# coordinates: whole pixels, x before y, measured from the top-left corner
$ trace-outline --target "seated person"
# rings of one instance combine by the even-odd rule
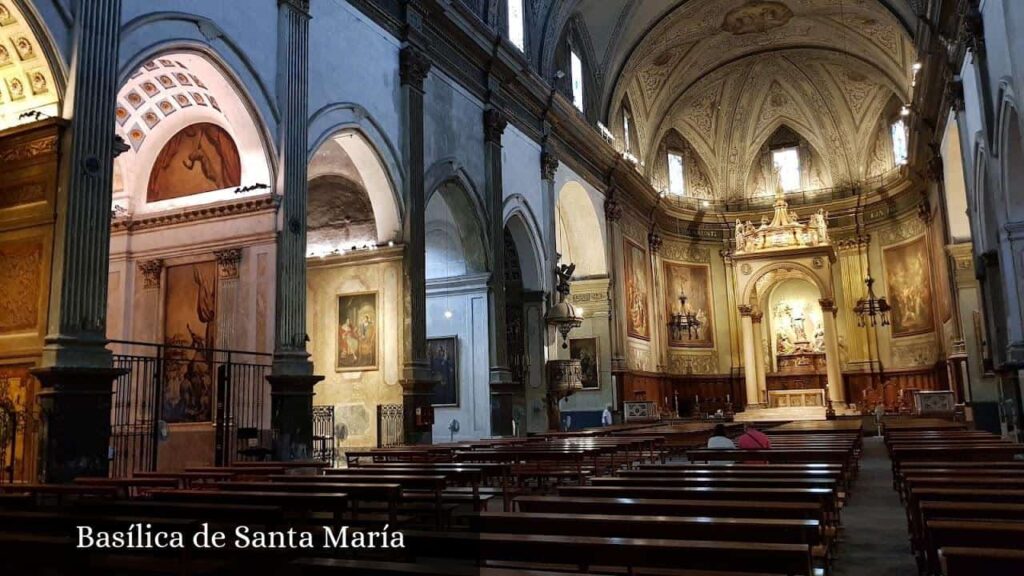
[[[712,449],[736,449],[736,446],[732,440],[726,436],[726,430],[724,424],[716,424],[712,435],[707,442],[707,448]]]
[[[752,424],[748,423],[745,426],[744,433],[736,439],[736,445],[741,449],[750,450],[767,449],[771,449],[771,441],[767,436],[758,430]]]

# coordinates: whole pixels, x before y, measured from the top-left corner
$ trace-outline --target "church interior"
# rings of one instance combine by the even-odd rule
[[[1015,89],[1024,78],[1024,1],[1006,0],[0,0],[0,565],[7,574],[555,575],[590,574],[881,574],[923,576],[1024,574],[1024,126]],[[182,545],[154,545],[156,532],[184,534]],[[197,545],[215,527],[228,536],[222,546]]]

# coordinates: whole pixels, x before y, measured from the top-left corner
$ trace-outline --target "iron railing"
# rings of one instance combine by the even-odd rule
[[[259,458],[268,454],[271,438],[269,406],[269,387],[266,378],[270,371],[270,354],[255,352],[113,340],[109,342],[114,353],[114,366],[127,371],[114,382],[111,421],[111,477],[126,477],[137,471],[151,471],[157,468],[160,444],[177,423],[210,424],[214,435],[214,451],[210,461],[222,465],[234,460]]]
[[[381,448],[401,446],[404,444],[403,417],[403,404],[382,404],[377,406],[376,420],[377,428],[377,446]]]
[[[312,413],[313,423],[313,459],[335,465],[335,413],[333,405],[314,405]]]

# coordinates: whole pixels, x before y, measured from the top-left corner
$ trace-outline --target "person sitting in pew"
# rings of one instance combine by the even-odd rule
[[[707,448],[712,449],[736,449],[736,445],[731,439],[726,436],[726,427],[720,423],[715,425],[712,436],[707,440]]]
[[[771,449],[771,441],[767,436],[755,428],[750,422],[745,425],[744,433],[736,439],[736,445],[741,449],[748,450]]]

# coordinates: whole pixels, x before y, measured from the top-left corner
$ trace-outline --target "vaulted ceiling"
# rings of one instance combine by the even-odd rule
[[[630,1],[582,0],[555,4],[550,21],[578,19],[586,30],[588,56],[594,60],[595,86],[601,92],[599,116],[613,128],[621,125],[621,108],[628,104],[633,116],[639,146],[635,150],[652,171],[657,163],[650,161],[670,132],[683,137],[699,157],[715,196],[731,198],[751,194],[749,174],[762,143],[781,125],[787,126],[808,142],[819,161],[817,183],[822,186],[843,185],[858,181],[884,169],[876,142],[896,104],[909,101],[915,57],[911,36],[916,24],[914,0],[734,0]]]

